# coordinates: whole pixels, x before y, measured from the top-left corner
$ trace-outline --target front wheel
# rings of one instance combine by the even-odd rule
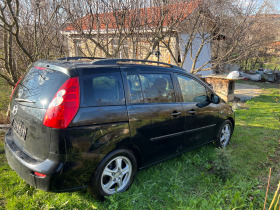
[[[107,155],[100,163],[93,177],[92,182],[90,187],[91,191],[98,199],[103,200],[104,196],[108,196],[114,194],[118,192],[124,192],[129,188],[132,183],[137,167],[136,159],[133,154],[129,151],[124,149],[120,149],[112,152]]]
[[[232,134],[233,128],[232,124],[230,120],[225,120],[223,124],[221,126],[218,132],[216,143],[218,147],[226,147],[228,145]]]

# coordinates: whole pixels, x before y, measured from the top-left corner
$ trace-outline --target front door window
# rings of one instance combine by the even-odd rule
[[[183,102],[196,102],[198,103],[208,101],[207,91],[206,91],[205,87],[196,81],[188,77],[180,75],[178,75],[178,79],[182,94],[183,100]]]

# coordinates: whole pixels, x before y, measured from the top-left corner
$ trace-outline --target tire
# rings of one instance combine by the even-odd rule
[[[217,147],[226,147],[228,145],[233,132],[233,128],[232,124],[230,120],[225,120],[223,124],[220,127],[217,134],[217,138],[216,143]]]
[[[127,190],[131,185],[134,177],[137,170],[137,163],[133,153],[127,150],[123,149],[119,149],[110,153],[106,156],[104,158],[100,163],[95,172],[93,176],[89,187],[91,194],[95,197],[100,200],[104,200],[104,196],[109,196],[114,194],[117,192],[123,192]]]

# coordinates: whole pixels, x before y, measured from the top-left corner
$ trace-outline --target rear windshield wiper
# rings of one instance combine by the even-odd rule
[[[26,99],[16,98],[15,101],[18,102],[24,102],[31,103],[35,103],[35,101],[28,100]]]

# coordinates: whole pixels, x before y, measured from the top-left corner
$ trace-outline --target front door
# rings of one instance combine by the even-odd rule
[[[218,112],[217,105],[210,102],[211,91],[207,88],[200,82],[194,78],[186,75],[176,74],[181,91],[182,95],[183,114],[186,118],[185,129],[185,138],[186,140],[184,144],[185,149],[190,149],[195,147],[206,143],[214,139],[216,134],[216,125],[218,117]]]
[[[158,72],[154,73],[142,72],[135,73],[128,71],[124,75],[127,84],[128,96],[128,101],[127,105],[132,142],[142,151],[143,165],[147,165],[171,156],[176,154],[182,147],[184,128],[184,121],[182,104],[176,101],[176,95],[174,90],[172,73],[160,73]]]

